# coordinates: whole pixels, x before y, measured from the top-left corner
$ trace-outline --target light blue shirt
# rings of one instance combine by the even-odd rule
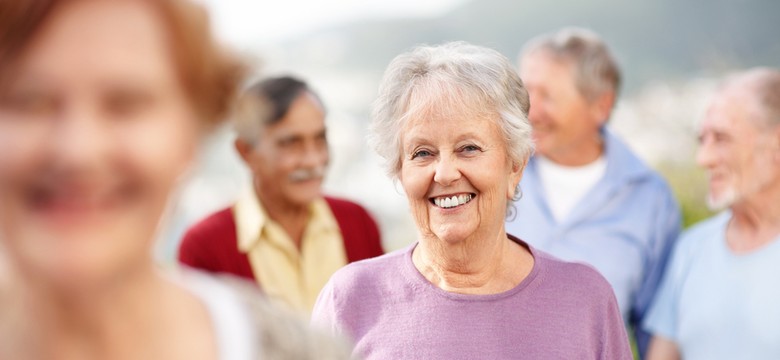
[[[613,288],[625,321],[637,330],[637,342],[641,352],[645,350],[649,337],[639,327],[659,283],[672,246],[680,231],[680,211],[671,191],[663,179],[639,159],[616,137],[605,129],[603,133],[607,165],[604,177],[596,183],[561,221],[556,221],[549,208],[538,172],[536,159],[532,157],[525,171],[520,186],[524,197],[515,203],[516,216],[510,215],[506,225],[506,231],[541,249],[565,260],[586,262],[594,266],[609,282]]]
[[[667,271],[656,298],[645,321],[646,330],[676,342],[684,359],[780,359],[780,237],[763,247],[750,253],[737,255],[728,250],[725,236],[726,227],[732,215],[727,211],[693,227],[684,234],[676,247]]]

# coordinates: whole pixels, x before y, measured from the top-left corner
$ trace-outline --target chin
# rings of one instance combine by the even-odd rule
[[[133,264],[138,264],[139,269],[144,262],[142,254],[133,255],[129,252],[124,252],[104,246],[93,246],[87,250],[87,243],[82,246],[73,246],[63,249],[45,249],[49,251],[36,251],[20,258],[18,263],[22,270],[49,285],[60,289],[77,291],[81,289],[111,285],[118,277],[132,273]],[[134,256],[137,261],[133,261]]]
[[[320,192],[312,193],[308,193],[304,194],[299,192],[293,194],[288,198],[290,202],[299,206],[304,207],[309,206],[313,202],[321,197]]]
[[[473,232],[463,228],[462,224],[455,224],[453,225],[446,225],[440,226],[436,229],[432,229],[431,232],[438,240],[449,245],[454,245],[462,243],[466,241],[466,240]]]
[[[737,193],[731,189],[724,191],[717,194],[710,193],[707,198],[707,205],[710,210],[715,211],[719,211],[727,208],[733,205],[737,201],[739,197]]]
[[[58,222],[39,221],[27,222],[16,227],[17,232],[11,235],[14,241],[8,245],[15,248],[20,269],[54,286],[73,289],[104,284],[110,284],[113,279],[124,274],[129,274],[134,266],[142,267],[145,263],[151,263],[151,246],[155,233],[152,221],[148,219],[139,219],[131,212],[123,212],[120,214],[112,213],[99,220],[65,226]]]

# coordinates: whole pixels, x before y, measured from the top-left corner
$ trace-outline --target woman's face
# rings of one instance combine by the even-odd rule
[[[18,59],[18,68],[0,103],[0,236],[18,270],[59,285],[82,286],[124,274],[151,260],[150,248],[170,191],[192,158],[197,144],[199,129],[190,103],[179,81],[167,41],[164,25],[146,3],[132,1],[81,1],[61,6],[49,17]]]
[[[465,108],[454,108],[446,112],[432,111],[427,115],[410,118],[402,129],[401,139],[402,147],[401,182],[407,194],[412,212],[423,238],[434,236],[447,243],[454,244],[471,239],[479,241],[488,236],[498,235],[503,228],[507,202],[511,200],[522,173],[522,165],[513,166],[508,156],[507,148],[498,124],[498,117],[469,115],[475,112]]]

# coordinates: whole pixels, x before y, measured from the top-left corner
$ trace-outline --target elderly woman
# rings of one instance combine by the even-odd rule
[[[532,148],[528,119],[529,99],[523,84],[507,59],[496,51],[462,43],[449,43],[441,46],[417,48],[394,59],[385,73],[373,113],[372,140],[377,151],[387,160],[388,173],[402,182],[419,234],[416,242],[404,250],[350,265],[335,273],[320,295],[311,321],[354,339],[356,355],[369,359],[632,359],[631,351],[613,292],[603,277],[589,266],[559,261],[504,232],[504,219]]]
[[[162,274],[151,257],[152,241],[170,194],[192,160],[200,140],[225,114],[235,89],[243,76],[243,66],[218,48],[210,36],[204,11],[189,2],[173,0],[87,0],[75,1],[0,1],[0,240],[6,268],[0,282],[0,359],[204,359],[309,358],[318,350],[317,358],[336,357],[337,351],[321,337],[304,336],[304,328],[275,314],[248,289],[223,283],[200,273]]]

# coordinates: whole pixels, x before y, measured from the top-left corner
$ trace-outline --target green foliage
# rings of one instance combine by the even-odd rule
[[[686,228],[698,222],[714,215],[714,213],[706,206],[707,186],[705,174],[696,164],[689,162],[687,163],[666,163],[658,165],[658,169],[666,179],[671,187],[680,205],[683,219],[683,227]]]

